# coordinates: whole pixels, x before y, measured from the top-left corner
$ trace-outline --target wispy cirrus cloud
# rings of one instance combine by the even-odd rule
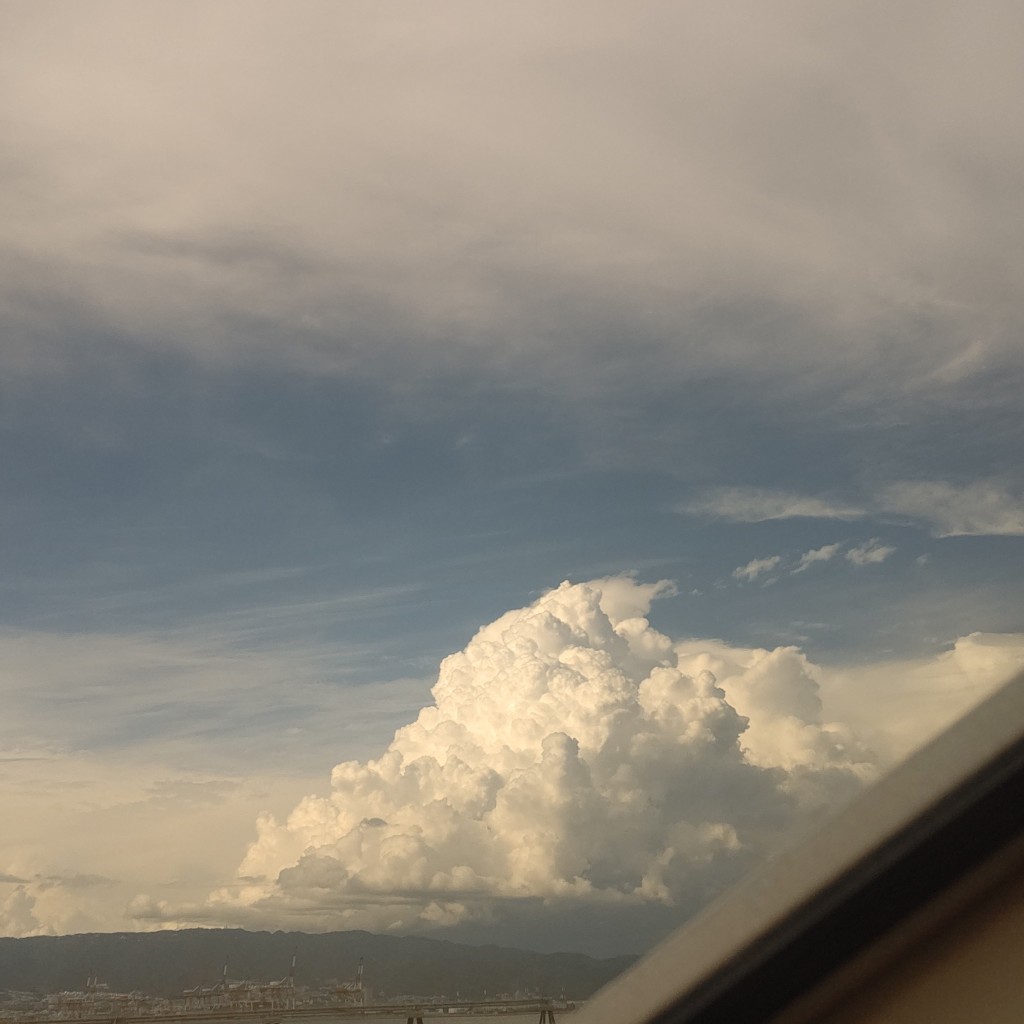
[[[927,524],[933,534],[938,537],[965,536],[1024,536],[1024,498],[1011,493],[1007,487],[996,481],[986,480],[960,486],[943,481],[902,481],[887,485],[878,496],[877,504],[882,511],[910,518]]]
[[[676,511],[683,515],[731,520],[737,522],[753,523],[801,517],[846,520],[859,519],[867,514],[864,509],[851,504],[814,496],[755,488],[736,487],[711,490],[695,499],[677,506]]]
[[[887,558],[897,549],[893,546],[881,545],[879,538],[873,538],[847,551],[845,558],[855,566],[861,567],[880,563]]]
[[[386,735],[421,698],[427,682],[406,677],[376,680],[373,686],[353,685],[347,677],[346,660],[363,658],[367,651],[334,641],[298,640],[289,643],[278,633],[273,651],[261,643],[259,621],[272,635],[274,614],[264,621],[255,614],[247,621],[227,615],[203,627],[153,634],[81,633],[77,634],[0,630],[0,660],[3,664],[4,716],[0,724],[0,747],[9,765],[33,758],[62,758],[69,751],[145,751],[154,762],[191,764],[197,770],[224,771],[235,759],[247,757],[266,739],[260,758],[264,764],[318,764],[319,751],[336,743],[341,730],[353,744],[361,744],[360,733]],[[217,794],[190,786],[183,792],[150,795],[197,802]]]
[[[810,550],[801,555],[796,567],[791,570],[792,575],[806,571],[813,563],[830,561],[843,547],[843,542],[838,542]]]
[[[752,560],[745,565],[734,569],[732,573],[733,578],[746,581],[753,581],[760,576],[773,570],[779,565],[783,558],[779,554],[765,558]]]
[[[33,880],[38,886],[41,891],[56,888],[79,889],[88,889],[100,887],[111,887],[117,884],[117,880],[108,877],[104,875],[92,873],[67,873],[58,875],[42,876]]]
[[[794,575],[806,572],[813,564],[831,561],[843,548],[847,542],[837,542],[806,551],[797,558],[794,566],[789,556],[777,555],[753,559],[745,565],[735,568],[731,575],[736,580],[750,582],[789,563],[789,574]],[[847,561],[858,567],[880,563],[895,551],[896,547],[881,544],[880,539],[875,537],[849,549],[845,556]]]
[[[838,501],[826,496],[741,487],[713,489],[675,507],[680,515],[751,523],[800,518],[812,518],[850,521],[865,518],[891,519],[895,516],[926,528],[936,537],[969,536],[1024,536],[1024,497],[1014,493],[1002,482],[987,479],[959,485],[942,480],[892,481],[869,492],[860,502]]]

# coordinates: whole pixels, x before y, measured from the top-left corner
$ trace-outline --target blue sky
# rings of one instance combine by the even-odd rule
[[[69,357],[72,367],[57,378],[9,383],[3,464],[9,538],[4,554],[4,617],[11,626],[78,630],[161,629],[227,613],[259,615],[282,604],[359,599],[361,611],[307,624],[323,638],[372,639],[404,664],[443,654],[485,618],[564,578],[583,579],[622,570],[675,579],[682,593],[659,611],[678,628],[750,643],[789,638],[825,604],[829,628],[805,641],[817,652],[912,652],[978,629],[1010,630],[1015,625],[1021,504],[1014,498],[1014,441],[992,426],[1007,410],[969,410],[939,420],[926,409],[907,425],[842,423],[841,414],[729,397],[730,382],[694,386],[680,370],[672,383],[686,396],[606,394],[575,401],[532,380],[506,387],[492,375],[455,368],[441,380],[395,382],[392,367],[365,381],[289,370],[210,369],[134,351],[124,342],[104,359]],[[929,519],[929,507],[890,511],[873,503],[891,482],[940,483],[951,501],[980,505],[979,480],[1010,519],[1011,536],[933,536],[950,525]],[[838,542],[850,548],[876,537],[896,550],[880,564],[857,566],[840,556],[794,576],[791,571],[802,552]],[[781,553],[784,559],[771,590],[732,577],[734,568]],[[822,516],[786,515],[786,506],[754,507],[779,495],[819,500]],[[752,495],[756,504],[731,513],[728,502]],[[993,457],[975,462],[986,444]]]
[[[707,638],[745,649],[796,645],[818,666],[936,665],[967,635],[1020,635],[1024,541],[1020,209],[1024,146],[1018,124],[1020,14],[1010,5],[786,5],[770,14],[753,4],[665,6],[444,4],[429,15],[413,5],[95,3],[84,9],[45,1],[3,12],[3,342],[0,348],[0,638],[6,650],[4,764],[36,764],[36,774],[7,776],[21,830],[0,849],[0,870],[22,894],[0,919],[8,933],[132,926],[124,900],[146,886],[208,891],[241,859],[259,809],[283,814],[343,759],[372,757],[426,703],[440,663],[485,624],[559,586],[622,574],[675,584],[652,608],[653,626],[673,639]],[[106,902],[59,904],[37,880],[98,871],[87,850],[62,852],[28,809],[55,800],[80,815],[62,780],[75,763],[92,783],[88,802],[146,838],[136,811],[181,784],[236,797],[208,860],[112,868]]]

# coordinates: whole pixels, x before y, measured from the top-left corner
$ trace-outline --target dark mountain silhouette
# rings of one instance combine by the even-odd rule
[[[434,939],[375,935],[360,931],[309,934],[298,932],[252,932],[236,929],[191,929],[148,933],[101,933],[50,937],[0,938],[0,988],[43,993],[84,988],[88,977],[96,975],[114,991],[139,991],[167,997],[180,997],[184,989],[218,982],[226,959],[230,979],[267,981],[286,977],[293,953],[297,956],[296,985],[314,988],[355,978],[359,958],[364,958],[366,986],[379,996],[407,994],[480,997],[485,993],[533,992],[576,999],[585,998],[636,960],[632,955],[600,960],[576,953],[541,953],[495,946],[475,946]]]

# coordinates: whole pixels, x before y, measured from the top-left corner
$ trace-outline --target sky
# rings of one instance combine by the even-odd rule
[[[375,930],[611,954],[640,950],[1024,665],[1024,227],[1019,4],[717,2],[397,3],[241,0],[38,0],[0,7],[0,816],[0,935],[209,926]]]

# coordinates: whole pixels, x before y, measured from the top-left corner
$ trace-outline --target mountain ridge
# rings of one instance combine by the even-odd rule
[[[231,980],[271,981],[287,976],[293,954],[296,958],[296,986],[315,988],[353,979],[360,959],[364,959],[366,986],[379,996],[407,994],[481,997],[486,993],[528,991],[577,999],[586,998],[637,959],[634,955],[598,958],[579,953],[543,953],[491,944],[473,945],[428,937],[379,935],[359,930],[316,933],[195,928],[170,931],[94,933],[60,936],[0,937],[0,989],[43,993],[82,989],[89,977],[97,976],[114,991],[136,991],[178,999],[186,988],[219,982],[226,962]]]

